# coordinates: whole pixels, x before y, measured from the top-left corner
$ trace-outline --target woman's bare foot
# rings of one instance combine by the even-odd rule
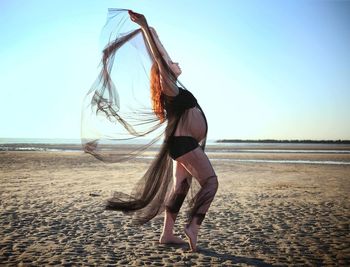
[[[186,237],[187,237],[190,248],[192,252],[196,252],[197,250],[196,243],[197,245],[197,238],[198,230],[199,226],[196,226],[192,227],[192,225],[188,225],[190,226],[186,226],[184,230],[185,232]]]
[[[159,243],[162,244],[185,244],[188,242],[186,242],[182,239],[173,235],[166,235],[162,234],[159,240]]]

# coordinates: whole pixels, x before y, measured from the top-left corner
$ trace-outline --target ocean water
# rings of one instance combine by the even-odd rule
[[[76,139],[58,138],[0,138],[0,144],[47,144],[80,144],[80,139]]]
[[[350,165],[350,145],[342,144],[327,144],[323,143],[319,144],[311,143],[312,144],[299,143],[295,144],[289,143],[218,143],[214,140],[208,140],[206,151],[211,160],[216,161],[228,161],[254,163],[277,163],[308,164],[321,164],[344,165]],[[81,139],[47,138],[0,138],[0,151],[57,151],[73,152],[82,151],[81,143]],[[346,160],[334,160],[330,159],[318,160],[290,159],[260,159],[263,154],[312,154],[333,155],[341,155],[345,156]],[[147,144],[149,140],[145,139],[141,140],[132,140],[120,142],[118,144],[128,145],[141,144]],[[236,158],[232,157],[233,153],[237,154],[244,153],[248,153],[252,155],[247,159]],[[141,155],[139,158],[146,159],[153,159],[150,157]],[[254,158],[255,155],[259,155],[259,158]],[[154,149],[157,150],[157,143]]]

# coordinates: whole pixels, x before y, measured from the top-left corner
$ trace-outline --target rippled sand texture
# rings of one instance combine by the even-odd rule
[[[111,266],[116,265],[186,266],[245,265],[259,266],[280,265],[350,265],[350,233],[349,229],[350,215],[349,199],[350,187],[350,165],[279,164],[220,161],[213,161],[220,183],[220,188],[206,219],[203,223],[198,242],[199,253],[190,253],[187,246],[172,247],[158,244],[162,223],[162,216],[141,227],[131,225],[131,220],[120,213],[103,210],[103,202],[114,190],[130,188],[135,180],[143,173],[150,162],[144,159],[122,164],[102,164],[91,157],[77,152],[1,152],[0,157],[1,206],[0,217],[0,261],[1,265],[83,265]],[[183,237],[184,214],[182,213],[176,226],[177,233]]]

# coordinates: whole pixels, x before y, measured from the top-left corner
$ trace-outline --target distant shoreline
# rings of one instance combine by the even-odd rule
[[[15,148],[18,147],[44,147],[53,149],[57,148],[61,149],[70,147],[70,149],[77,150],[81,150],[81,139],[51,138],[0,138],[0,150],[7,150],[3,148],[6,146]],[[283,144],[290,145],[294,144],[329,145],[350,145],[350,140],[319,140],[305,139],[301,140],[295,139],[287,140],[289,139],[282,139],[280,140],[276,139],[211,139],[207,140],[207,144],[213,144],[211,145],[220,144],[273,144]],[[135,145],[146,144],[152,140],[148,139],[142,139],[144,140],[139,140],[119,141],[121,140],[110,141],[105,143],[101,142],[101,143],[111,145]]]
[[[251,140],[245,139],[220,139],[215,142],[220,143],[279,143],[304,144],[350,144],[350,140],[286,140],[266,139]]]

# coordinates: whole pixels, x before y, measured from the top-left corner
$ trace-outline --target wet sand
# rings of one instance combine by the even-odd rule
[[[158,244],[162,223],[162,215],[142,226],[131,225],[131,219],[118,212],[104,211],[104,200],[110,196],[114,190],[131,190],[133,184],[142,174],[150,163],[150,159],[139,159],[120,164],[104,164],[81,152],[9,152],[0,152],[1,209],[0,214],[0,265],[40,266],[50,264],[57,265],[136,266],[140,265],[159,266],[212,266],[329,265],[350,266],[350,201],[350,165],[293,164],[238,162],[228,160],[220,161],[221,154],[209,153],[219,178],[219,190],[200,231],[198,244],[199,253],[188,252],[188,246],[167,246]],[[247,159],[265,158],[274,159],[301,159],[324,160],[325,155],[285,154],[227,153],[224,158]],[[183,211],[179,216],[175,231],[184,238],[183,230],[185,215]],[[327,155],[327,159],[349,161],[349,155]]]

